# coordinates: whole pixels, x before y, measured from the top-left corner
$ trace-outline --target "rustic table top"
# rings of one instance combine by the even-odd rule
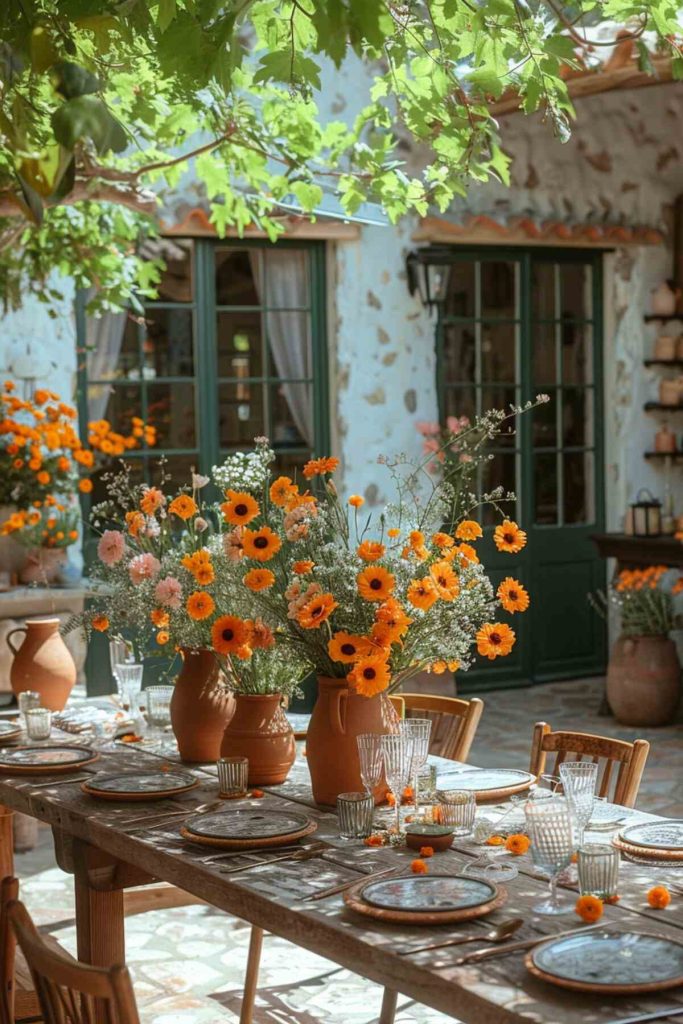
[[[509,894],[506,905],[486,918],[456,925],[427,928],[389,924],[359,916],[345,906],[341,895],[306,903],[303,896],[386,867],[408,868],[415,854],[405,849],[365,847],[361,844],[339,842],[336,815],[313,804],[304,756],[298,758],[288,782],[268,790],[262,798],[227,802],[218,800],[214,766],[189,768],[201,783],[191,792],[149,804],[101,802],[82,793],[79,783],[87,773],[132,770],[160,765],[160,755],[119,746],[102,751],[99,761],[71,776],[0,776],[0,803],[49,823],[59,833],[80,839],[151,875],[181,887],[217,907],[328,958],[353,971],[470,1024],[603,1024],[640,1012],[683,1005],[683,990],[640,996],[605,997],[564,991],[532,977],[524,967],[524,954],[516,953],[475,964],[454,966],[459,954],[483,947],[474,945],[399,957],[399,950],[460,934],[478,934],[509,917],[522,916],[526,922],[514,939],[530,938],[581,926],[574,914],[549,918],[531,914],[531,907],[547,889],[528,856],[514,859],[520,875],[504,885]],[[219,809],[257,806],[260,810],[303,807],[319,826],[314,838],[330,842],[321,856],[305,861],[256,866],[233,876],[224,869],[256,861],[254,854],[229,854],[185,842],[178,832],[183,819],[198,810]],[[683,881],[683,869],[652,867],[621,861],[619,904],[605,907],[604,924],[626,930],[653,932],[683,940],[683,915],[677,898],[665,912],[648,908],[645,895],[652,885]],[[483,848],[468,841],[430,860],[431,872],[456,874]],[[501,813],[501,807],[485,807],[482,813],[493,818]],[[175,769],[178,755],[169,754],[163,759]],[[606,833],[597,833],[586,838],[604,842]],[[634,811],[634,819],[655,817]],[[258,856],[269,856],[277,851],[262,851]],[[83,742],[69,735],[68,742]]]

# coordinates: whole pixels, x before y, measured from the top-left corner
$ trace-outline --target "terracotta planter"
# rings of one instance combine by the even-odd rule
[[[181,759],[188,762],[215,762],[220,755],[221,740],[227,723],[234,712],[234,698],[222,684],[218,662],[212,652],[206,649],[182,648],[183,663],[181,671],[176,681],[170,705],[171,723],[176,738]]]
[[[27,553],[25,547],[18,542],[12,534],[0,536],[0,571],[9,572],[11,576],[20,572],[26,563]],[[2,526],[17,509],[14,505],[0,505],[0,526]]]
[[[362,792],[356,737],[362,733],[390,733],[398,731],[398,717],[389,700],[382,694],[368,699],[351,691],[345,679],[318,677],[318,696],[313,712],[306,739],[306,752],[314,799],[320,804],[334,805],[339,792]],[[381,802],[386,796],[387,789],[383,784],[375,792],[375,803]]]
[[[296,751],[293,730],[283,710],[281,695],[249,695],[235,694],[235,712],[225,728],[219,754],[223,757],[246,757],[249,763],[248,786],[279,785],[285,781],[295,759]]]
[[[28,550],[26,554],[26,563],[19,573],[19,578],[22,583],[34,583],[46,585],[57,582],[68,559],[67,551],[63,548],[34,548]]]
[[[679,704],[681,669],[674,641],[665,636],[619,637],[611,653],[607,675],[607,698],[611,709],[619,722],[626,725],[643,727],[665,725],[674,719]]]
[[[56,618],[39,619],[27,619],[24,626],[11,630],[6,639],[14,657],[10,671],[10,682],[15,695],[28,690],[40,692],[42,705],[53,711],[62,711],[76,680],[77,672],[73,659],[59,632],[60,620]],[[20,633],[26,634],[22,644],[17,648],[11,638]]]

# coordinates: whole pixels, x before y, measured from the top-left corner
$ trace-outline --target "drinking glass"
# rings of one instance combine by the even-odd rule
[[[440,820],[442,824],[453,827],[454,836],[463,836],[473,833],[476,812],[476,800],[473,792],[464,790],[437,790],[437,797],[439,804]]]
[[[560,873],[570,862],[574,849],[572,813],[568,802],[563,796],[554,798],[531,801],[527,803],[525,810],[527,832],[531,841],[531,851],[534,863],[549,875],[549,898],[533,906],[533,911],[540,914],[563,914],[572,907],[569,901],[559,899],[557,893],[557,880]]]
[[[395,800],[396,830],[399,836],[401,832],[401,798],[410,776],[413,754],[413,739],[404,732],[397,734],[384,735],[381,739],[381,746],[386,780]]]
[[[51,731],[52,717],[52,712],[48,709],[40,707],[33,707],[27,709],[25,713],[26,729],[27,735],[30,740],[37,741],[49,739]]]
[[[118,666],[133,660],[133,656],[130,647],[127,642],[120,638],[110,640],[109,643],[110,668],[115,681],[120,699],[123,700],[122,685],[118,675]]]
[[[119,686],[119,693],[123,706],[128,708],[133,715],[138,713],[144,665],[133,662],[116,663],[116,676]]]
[[[413,751],[411,763],[411,774],[413,782],[413,798],[415,819],[419,813],[419,772],[427,761],[432,724],[430,719],[411,718],[402,720],[399,727],[399,732],[407,736],[413,740]]]
[[[565,796],[573,813],[577,828],[577,847],[583,844],[585,829],[592,816],[595,799],[595,794],[597,781],[598,765],[592,762],[569,762],[560,765],[560,775],[562,782]]]
[[[337,796],[337,812],[339,820],[339,834],[342,839],[350,839],[365,838],[371,834],[373,826],[374,798],[372,794],[362,793],[342,793]]]
[[[162,732],[170,723],[170,702],[175,688],[170,685],[154,685],[146,688],[145,692],[147,708],[148,724],[154,732]]]
[[[224,797],[235,798],[247,796],[248,788],[248,759],[244,757],[220,757],[217,762],[217,766],[219,786],[219,796]]]
[[[578,876],[580,893],[595,895],[602,899],[609,899],[617,895],[618,885],[620,854],[618,850],[610,845],[589,843],[580,847],[578,851]]]
[[[357,743],[359,758],[361,780],[368,794],[372,795],[382,779],[383,769],[382,749],[381,744],[382,734],[366,733],[357,735]]]
[[[26,713],[29,709],[40,707],[41,701],[41,697],[39,693],[35,691],[27,691],[19,692],[18,699],[18,706],[24,728],[26,728]]]

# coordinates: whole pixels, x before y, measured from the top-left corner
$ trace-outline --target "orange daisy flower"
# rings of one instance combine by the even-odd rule
[[[367,562],[375,562],[382,558],[385,553],[385,546],[378,542],[366,540],[361,543],[357,549],[357,555],[363,560]]]
[[[383,622],[375,622],[371,628],[370,633],[370,642],[372,646],[388,653],[393,643],[400,641],[400,636],[395,628]]]
[[[498,550],[513,554],[517,553],[523,549],[526,543],[527,537],[526,533],[513,521],[505,519],[503,523],[497,526],[494,532],[494,542]]]
[[[603,901],[595,895],[590,894],[586,894],[579,897],[575,905],[575,911],[582,920],[587,923],[595,923],[602,917],[603,911]]]
[[[482,537],[483,533],[481,526],[478,522],[471,520],[464,520],[456,527],[455,535],[458,540],[467,541],[477,540]]]
[[[384,601],[391,596],[395,582],[395,576],[380,566],[368,566],[357,575],[357,581],[358,591],[361,597],[368,601]]]
[[[361,496],[355,494],[350,496],[348,500],[348,504],[356,509],[361,507],[364,503],[365,499]]]
[[[400,603],[394,598],[390,598],[380,606],[376,612],[376,620],[387,625],[396,630],[399,637],[404,635],[413,620],[407,616]]]
[[[79,481],[78,487],[80,492],[86,494],[91,493],[93,489],[93,485],[92,481],[88,478],[84,478]],[[44,473],[39,475],[47,476],[49,481],[49,474]]]
[[[460,591],[459,581],[456,575],[448,561],[440,561],[433,564],[430,569],[430,576],[434,583],[438,595],[442,600],[451,601],[457,597]]]
[[[332,473],[339,467],[339,459],[334,457],[324,457],[308,461],[304,466],[303,474],[306,479],[310,479],[317,475],[323,475]]]
[[[247,524],[259,515],[260,509],[258,504],[254,498],[249,494],[245,492],[237,492],[229,490],[225,493],[229,500],[221,505],[221,510],[226,521],[232,525],[238,526]]]
[[[499,586],[497,592],[498,597],[504,610],[510,613],[523,612],[529,607],[530,599],[527,591],[518,581],[510,577],[506,577]]]
[[[311,572],[314,567],[314,562],[310,560],[300,560],[293,563],[292,570],[297,575],[305,575]]]
[[[280,507],[285,507],[294,496],[298,494],[298,489],[289,476],[279,476],[272,484],[269,490],[270,499],[276,505]]]
[[[441,549],[453,547],[455,541],[449,534],[442,532],[437,532],[432,537],[432,543],[437,547]]]
[[[212,626],[212,641],[213,649],[218,653],[226,655],[237,653],[250,639],[250,630],[248,624],[237,616],[225,615],[218,618]]]
[[[474,564],[478,564],[480,560],[474,548],[469,544],[464,542],[445,552],[445,558],[451,561],[457,559],[461,567],[466,567],[469,563]]]
[[[192,497],[186,494],[180,494],[170,504],[168,510],[170,514],[174,514],[184,521],[186,521],[198,513],[198,507]]]
[[[368,656],[360,659],[348,675],[348,680],[357,692],[367,697],[371,697],[385,690],[389,684],[390,678],[390,669],[385,659],[381,656]]]
[[[150,614],[150,619],[155,626],[160,627],[166,627],[169,623],[169,613],[159,608],[154,608]]]
[[[400,529],[396,528],[391,528],[387,530],[387,536],[392,539],[395,539],[399,537],[401,533]]]
[[[275,583],[275,576],[270,570],[263,568],[255,568],[247,572],[243,579],[244,584],[253,592],[257,592],[269,589]]]
[[[414,606],[426,612],[438,599],[438,594],[435,583],[429,576],[423,579],[414,579],[409,586],[407,593],[407,600]]]
[[[162,492],[158,488],[150,487],[145,492],[140,502],[140,509],[147,515],[153,515],[165,502],[165,498]]]
[[[411,872],[417,874],[425,874],[429,873],[429,868],[423,859],[417,858],[412,861],[410,866],[411,868]]]
[[[664,909],[671,903],[671,897],[668,890],[665,886],[659,885],[650,889],[647,894],[647,901],[649,906],[654,909]]]
[[[169,642],[170,636],[169,632],[166,630],[159,630],[156,635],[156,643],[162,646]]]
[[[531,843],[529,837],[523,834],[513,834],[508,837],[505,844],[506,850],[517,856],[523,855],[529,850]]]
[[[99,632],[106,632],[109,628],[110,623],[108,617],[102,613],[94,616],[91,622],[92,628]]]
[[[479,654],[493,661],[496,657],[508,655],[511,651],[514,645],[516,637],[514,632],[508,625],[499,623],[488,623],[480,628],[476,635],[477,650]]]
[[[215,608],[215,603],[212,597],[207,592],[195,591],[188,598],[186,604],[186,609],[188,613],[193,620],[202,620],[210,616],[213,612]]]
[[[214,568],[208,560],[198,564],[193,571],[193,575],[197,583],[203,586],[207,586],[214,581],[215,577]]]
[[[327,620],[338,605],[330,593],[316,595],[307,601],[298,611],[296,615],[296,619],[301,627],[307,629],[318,628],[323,622]]]
[[[368,654],[369,646],[367,639],[361,636],[343,631],[336,631],[328,642],[327,649],[332,660],[344,663],[351,664]]]
[[[280,538],[270,527],[265,526],[256,531],[245,529],[243,535],[243,547],[245,555],[250,558],[263,562],[269,561],[280,549],[282,543]]]

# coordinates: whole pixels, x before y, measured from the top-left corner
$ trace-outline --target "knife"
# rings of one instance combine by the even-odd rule
[[[315,848],[298,852],[282,854],[268,859],[264,859],[236,867],[220,867],[219,872],[225,874],[234,874],[249,870],[259,866],[270,865],[284,860],[303,861],[320,856],[327,850],[327,846],[322,845]]]
[[[678,1016],[683,1014],[683,1004],[676,1007],[671,1007],[643,1014],[639,1014],[625,1018],[620,1018],[607,1022],[607,1024],[640,1024],[643,1022],[669,1017]]]
[[[514,942],[502,947],[488,948],[468,954],[453,961],[453,965],[467,964],[499,956],[503,956],[509,953],[531,948],[542,943],[559,938],[586,933],[600,928],[604,929],[604,924],[596,924],[580,928],[568,930],[531,939]]]

